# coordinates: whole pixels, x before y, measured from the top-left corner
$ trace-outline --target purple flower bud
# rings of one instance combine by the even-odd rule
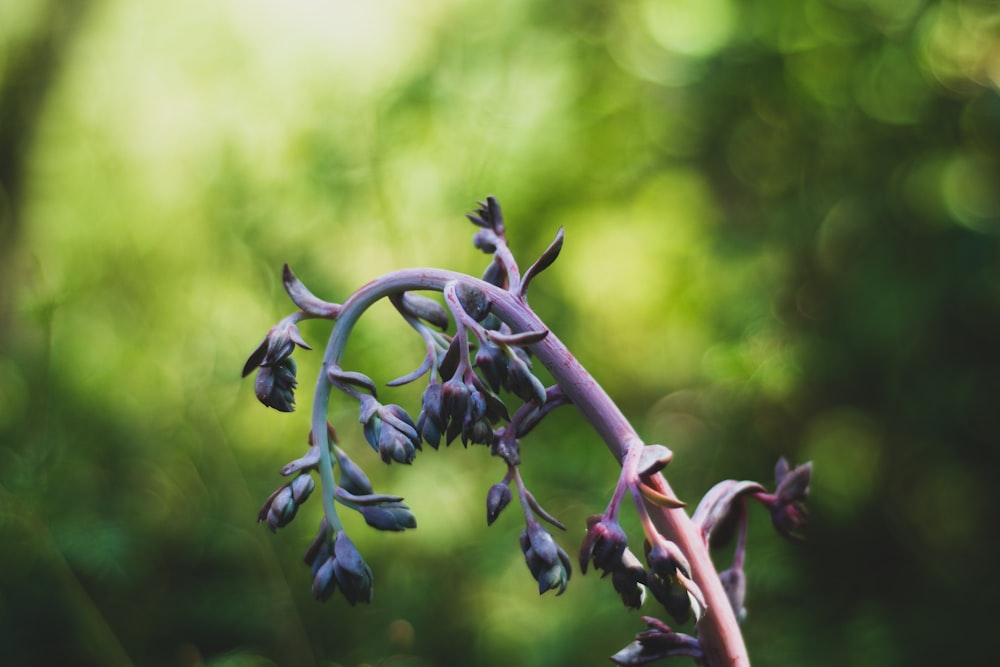
[[[495,392],[499,391],[501,386],[506,382],[508,362],[506,353],[501,347],[487,340],[483,340],[480,345],[475,358],[475,364],[488,386]]]
[[[297,386],[296,375],[296,365],[292,357],[287,357],[272,365],[260,366],[255,383],[255,393],[259,401],[266,406],[284,412],[294,412],[294,390]]]
[[[626,607],[636,609],[640,608],[644,602],[647,577],[646,571],[633,553],[627,547],[623,552],[620,565],[611,573],[612,583]]]
[[[556,594],[560,595],[564,592],[571,574],[571,566],[569,558],[565,551],[558,547],[549,533],[543,529],[537,521],[532,520],[521,535],[520,542],[529,570],[538,583],[540,595],[551,589],[558,589]]]
[[[478,322],[481,322],[490,312],[491,304],[485,293],[477,287],[465,282],[459,282],[456,287],[456,295],[462,307],[468,315]]]
[[[508,505],[512,498],[512,493],[508,484],[500,482],[490,487],[487,496],[487,524],[492,525],[495,521],[503,509]]]
[[[315,488],[315,484],[313,478],[308,474],[300,474],[294,479],[290,485],[291,491],[296,505],[301,505],[309,496]]]
[[[368,525],[378,530],[396,532],[416,528],[416,519],[405,503],[392,503],[368,506],[361,506],[359,510]]]
[[[442,387],[439,382],[431,381],[423,392],[422,399],[422,408],[417,421],[416,428],[423,440],[436,449],[440,443],[441,436],[446,429],[447,421],[443,414],[443,406]]]
[[[369,480],[361,468],[352,460],[347,455],[344,451],[336,447],[335,451],[337,462],[341,472],[338,484],[341,488],[354,495],[361,496],[373,493],[373,488]]]
[[[344,596],[353,607],[358,602],[371,603],[373,590],[371,569],[365,562],[354,545],[344,532],[336,534],[334,546],[335,561],[334,570],[338,585]]]
[[[307,499],[312,490],[313,482],[309,474],[303,474],[296,478],[292,483],[284,485],[275,491],[265,502],[258,514],[258,522],[266,522],[271,532],[276,532],[277,528],[285,526],[293,520],[297,512],[299,504]]]
[[[592,560],[596,568],[610,573],[621,566],[622,557],[627,545],[627,536],[617,521],[605,518],[600,515],[596,515],[587,520],[589,527],[580,549],[579,558],[582,573],[586,573],[588,562]]]
[[[507,355],[508,361],[508,371],[506,379],[505,388],[526,402],[534,399],[538,405],[544,404],[546,399],[545,387],[537,377],[531,373],[529,361],[524,357],[514,353]]]
[[[675,633],[669,626],[654,618],[643,616],[642,620],[649,626],[647,630],[636,635],[635,641],[611,657],[613,663],[623,666],[639,666],[674,656],[693,657],[700,665],[704,657],[704,653],[698,640],[685,634]]]
[[[276,365],[290,356],[296,345],[306,349],[312,349],[304,340],[294,322],[287,318],[273,327],[250,356],[244,366],[241,376],[245,377],[258,366],[267,367]]]
[[[759,494],[755,496],[770,508],[772,522],[778,532],[786,538],[794,540],[802,539],[801,531],[805,528],[808,522],[808,512],[805,503],[808,496],[812,465],[808,462],[790,470],[787,461],[782,457],[778,462],[775,473],[778,487],[773,495]]]
[[[746,614],[746,610],[744,606],[746,594],[746,577],[742,568],[734,567],[719,573],[719,578],[726,593],[727,597],[738,620],[741,622],[745,619]]]
[[[316,561],[320,565],[315,568],[312,586],[312,591],[315,598],[324,602],[330,598],[335,591],[337,586],[337,581],[335,575],[335,568],[336,562],[334,556],[330,556],[321,561]]]
[[[647,552],[646,557],[649,568],[647,579],[647,585],[650,591],[657,600],[678,623],[684,623],[688,620],[691,610],[691,600],[686,589],[678,579],[678,573],[687,574],[689,566],[683,556],[672,542],[661,540]]]

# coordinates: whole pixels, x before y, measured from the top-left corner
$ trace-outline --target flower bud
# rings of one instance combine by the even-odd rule
[[[490,487],[487,496],[487,524],[492,525],[495,521],[503,509],[508,505],[512,498],[512,493],[508,484],[500,482]]]
[[[293,520],[300,504],[306,500],[314,488],[314,484],[310,475],[302,474],[290,483],[282,486],[267,499],[258,514],[258,522],[266,522],[271,532],[276,532],[277,528],[285,526]]]
[[[334,571],[338,585],[344,596],[353,607],[358,602],[371,603],[373,590],[371,569],[365,562],[352,542],[344,532],[340,532],[335,536],[334,551],[335,558]]]
[[[539,406],[546,402],[546,394],[545,387],[537,377],[531,373],[529,361],[515,353],[507,354],[508,364],[508,371],[506,379],[505,388],[526,402],[534,399]]]
[[[589,527],[580,549],[579,558],[582,572],[586,573],[588,562],[592,560],[595,567],[606,572],[610,572],[621,566],[622,557],[627,545],[627,536],[617,521],[597,515],[588,520]]]
[[[422,399],[422,407],[416,425],[416,429],[423,440],[436,449],[440,443],[441,436],[445,430],[447,422],[442,413],[443,409],[442,398],[442,387],[439,382],[431,381],[423,392]]]
[[[719,573],[719,578],[738,621],[742,622],[746,616],[746,610],[744,606],[746,594],[746,577],[742,568],[734,567]]]
[[[253,369],[259,366],[266,367],[274,366],[290,356],[296,345],[308,350],[310,346],[304,341],[295,323],[287,317],[272,328],[247,360],[241,374],[245,378]]]
[[[297,385],[296,376],[296,365],[292,357],[286,357],[273,365],[263,366],[259,368],[255,384],[255,393],[259,401],[266,406],[284,412],[294,412],[294,391]]]
[[[555,542],[549,533],[543,529],[537,521],[532,520],[520,537],[521,547],[526,559],[529,570],[538,583],[540,595],[551,589],[558,589],[556,594],[560,596],[564,592],[571,574],[571,564],[568,556]]]
[[[324,602],[330,598],[337,588],[337,581],[335,575],[335,568],[336,562],[334,556],[330,556],[321,561],[316,561],[320,565],[315,568],[312,586],[312,591],[315,598]]]
[[[620,565],[611,573],[612,583],[626,607],[636,609],[641,607],[645,598],[647,575],[645,570],[634,554],[627,547],[623,552]]]
[[[368,506],[361,506],[359,510],[368,525],[378,530],[396,532],[416,528],[416,519],[405,503],[393,503]]]
[[[808,523],[808,512],[805,502],[808,496],[812,465],[808,462],[790,470],[787,461],[782,457],[775,468],[777,487],[773,496],[759,497],[769,506],[772,522],[778,532],[788,539],[797,540],[802,538],[802,531]]]
[[[294,479],[290,485],[292,495],[296,505],[301,505],[309,496],[315,488],[315,484],[313,478],[308,474],[300,474]]]
[[[661,621],[650,617],[641,618],[648,626],[647,630],[636,635],[635,641],[611,657],[611,661],[620,666],[634,666],[643,665],[671,657],[681,656],[694,658],[696,664],[703,664],[704,652],[698,639],[681,633],[677,633]]]

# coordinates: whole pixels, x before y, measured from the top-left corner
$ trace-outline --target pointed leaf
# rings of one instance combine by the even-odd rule
[[[551,265],[557,258],[561,250],[564,239],[564,229],[560,227],[554,240],[536,261],[528,269],[524,274],[520,288],[520,296],[524,297],[531,280]]]

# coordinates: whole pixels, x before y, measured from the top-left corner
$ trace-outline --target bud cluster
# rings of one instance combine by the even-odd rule
[[[338,588],[352,607],[358,602],[370,603],[373,595],[373,581],[371,569],[363,559],[354,544],[344,532],[331,533],[328,524],[324,521],[316,538],[306,553],[305,562],[311,569],[313,577],[312,589],[314,597],[321,601],[327,601]]]
[[[516,495],[526,519],[519,546],[539,592],[564,593],[572,573],[570,558],[539,520],[566,530],[529,492],[521,476],[520,441],[554,408],[574,401],[594,424],[617,410],[581,369],[559,376],[558,341],[544,341],[549,332],[527,305],[527,285],[558,258],[563,242],[562,229],[541,256],[522,274],[507,244],[503,213],[492,196],[466,217],[478,228],[472,243],[492,257],[481,279],[431,269],[398,272],[367,284],[341,306],[318,299],[284,266],[283,281],[287,293],[299,310],[272,327],[244,364],[243,377],[256,369],[255,394],[261,403],[284,413],[295,410],[296,375],[295,348],[311,349],[299,333],[298,322],[316,317],[335,321],[317,386],[309,450],[282,469],[282,475],[293,478],[269,495],[257,518],[273,531],[289,524],[314,490],[313,473],[319,474],[323,512],[318,533],[305,554],[314,596],[323,602],[339,590],[350,605],[373,600],[372,572],[345,531],[336,508],[341,506],[358,512],[370,528],[393,532],[416,528],[417,520],[401,496],[376,493],[368,477],[340,446],[333,427],[324,421],[334,387],[357,401],[362,435],[384,463],[412,464],[423,442],[438,450],[441,442],[484,445],[507,465],[505,478],[487,489],[486,522],[492,526]],[[716,573],[693,572],[688,558],[666,532],[683,544],[700,546],[701,569],[712,569],[707,550],[737,541],[732,566],[717,575],[730,605],[741,620],[745,612],[746,577],[744,571],[748,500],[757,500],[769,510],[775,529],[787,538],[799,538],[807,522],[806,502],[811,464],[791,468],[783,458],[778,462],[774,494],[754,482],[723,481],[707,493],[684,528],[687,540],[678,539],[672,513],[685,505],[673,497],[661,474],[673,456],[663,445],[644,445],[629,427],[614,445],[623,464],[617,487],[605,513],[590,517],[578,557],[584,574],[590,565],[607,577],[627,608],[641,608],[648,591],[678,623],[701,623],[707,603],[693,576],[706,577]],[[374,380],[361,373],[339,367],[350,330],[365,309],[380,298],[388,298],[407,324],[425,341],[426,353],[416,370],[387,384],[396,387],[427,377],[416,420],[401,405],[379,401]],[[644,616],[648,629],[611,659],[619,665],[638,665],[673,656],[688,656],[701,663],[708,654],[697,638],[675,632],[661,621]],[[632,497],[644,532],[643,561],[629,549],[627,536],[616,516],[624,497]],[[532,370],[532,354],[544,360],[558,384],[548,388]],[[410,290],[440,291],[443,303]],[[512,415],[504,401],[520,401]],[[715,586],[713,604],[723,597]],[[652,511],[660,511],[658,523],[651,518]]]

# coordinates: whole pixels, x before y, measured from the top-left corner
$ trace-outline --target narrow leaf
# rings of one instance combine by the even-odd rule
[[[283,268],[283,281],[285,289],[293,303],[303,311],[316,317],[331,319],[338,317],[341,309],[340,305],[327,302],[317,298],[294,274],[286,263]]]
[[[549,333],[548,329],[534,330],[517,333],[504,333],[492,330],[487,330],[487,338],[494,343],[502,345],[523,346],[531,345],[539,342],[545,338]]]
[[[669,509],[677,509],[686,507],[686,503],[675,498],[671,498],[663,494],[644,483],[639,483],[639,489],[644,498],[655,505]]]
[[[362,373],[353,371],[345,371],[336,367],[332,367],[328,369],[327,374],[331,382],[340,385],[347,385],[357,387],[368,391],[372,396],[376,396],[376,388],[374,382],[367,376]]]
[[[528,268],[523,277],[520,289],[520,295],[523,299],[529,284],[532,279],[551,265],[557,258],[561,250],[564,239],[564,229],[560,227],[554,240],[536,261]]]

